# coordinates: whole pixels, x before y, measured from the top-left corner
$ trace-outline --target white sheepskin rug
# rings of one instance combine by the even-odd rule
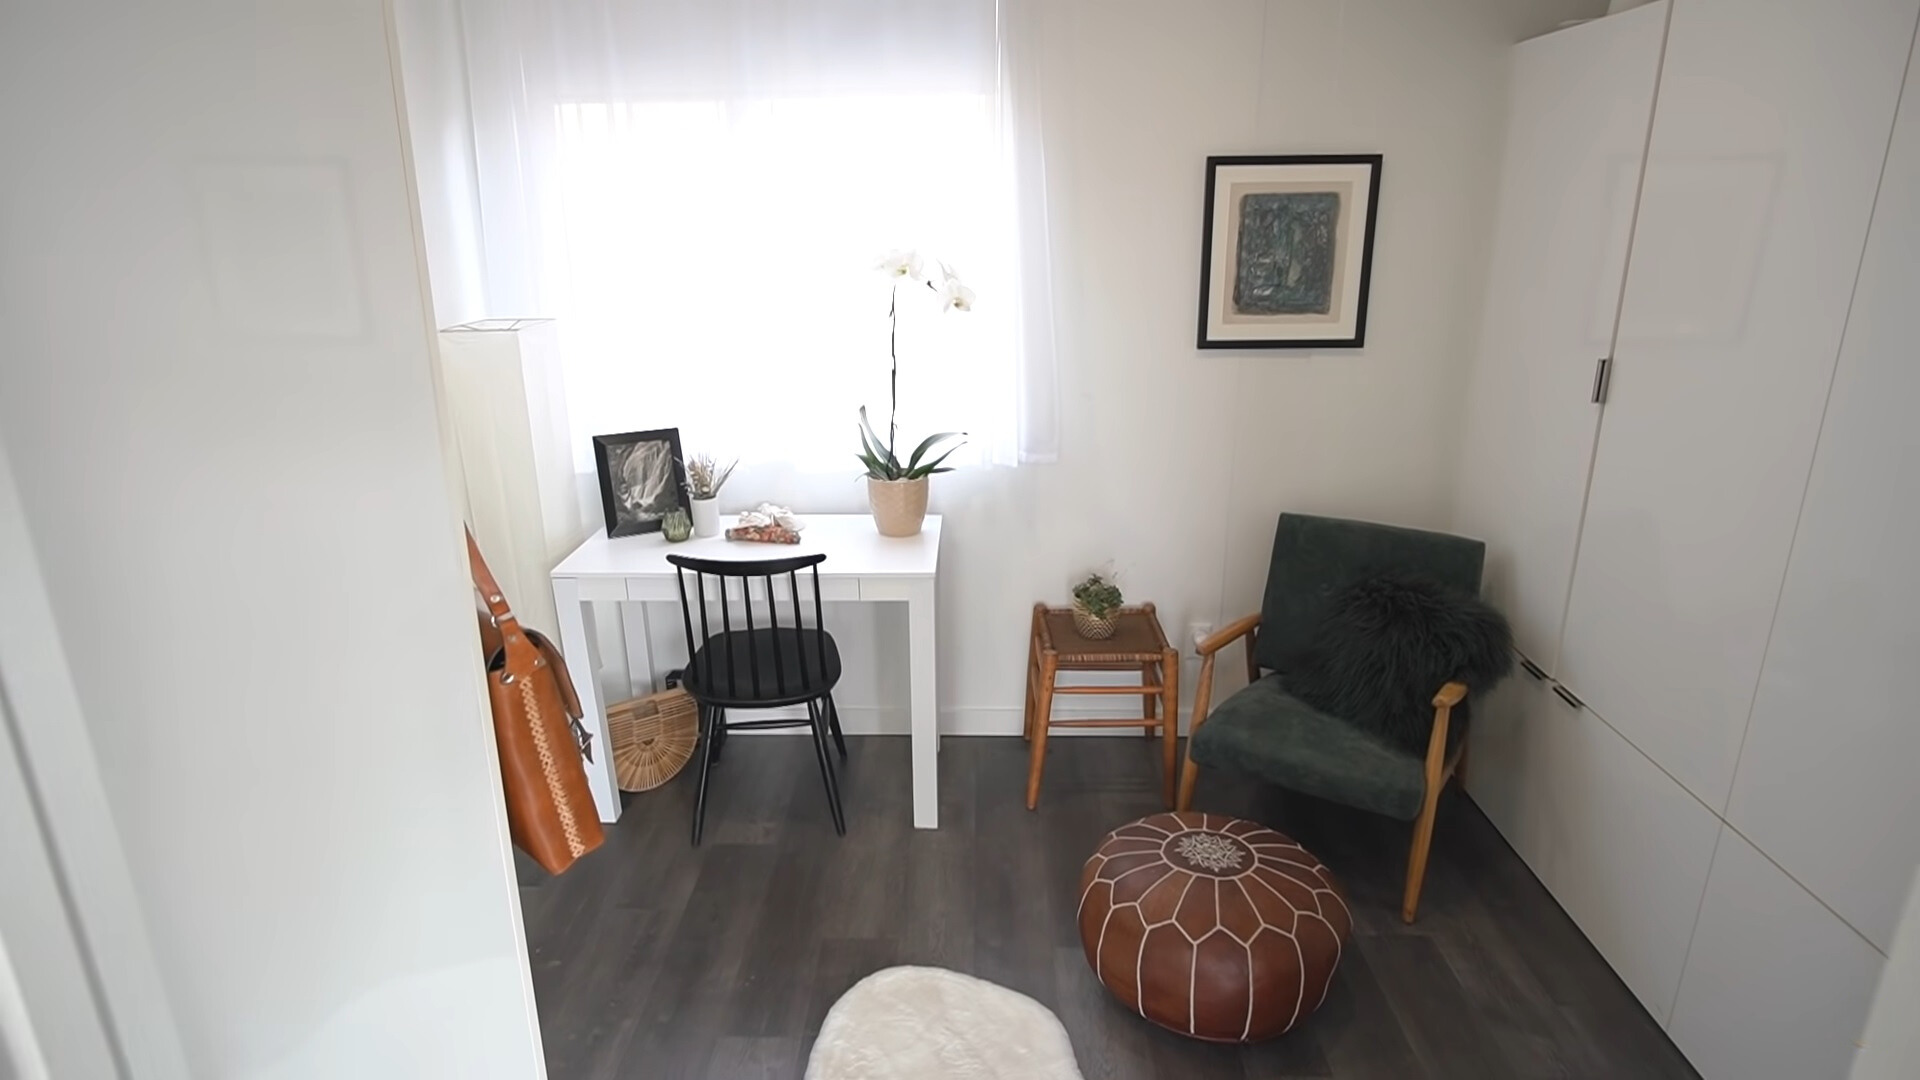
[[[966,974],[930,967],[893,967],[874,973],[853,986],[831,1007],[812,1050],[806,1080],[1081,1080],[1067,1032],[1051,1011],[1029,997]]]

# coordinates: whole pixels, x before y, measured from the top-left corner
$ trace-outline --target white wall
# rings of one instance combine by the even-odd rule
[[[0,31],[0,143],[10,147],[0,189],[0,325],[9,334],[0,373],[0,424],[65,652],[194,1077],[525,1077],[542,1071],[476,656],[472,607],[438,445],[428,347],[432,319],[421,285],[385,13],[379,0],[195,1],[162,6],[126,1],[9,7]]]
[[[1477,321],[1499,154],[1508,45],[1603,4],[1397,0],[1058,0],[1045,6],[1044,94],[1059,343],[1062,450],[1058,465],[964,470],[935,479],[932,511],[946,514],[940,621],[941,706],[946,730],[1019,732],[1028,611],[1036,600],[1064,601],[1069,575],[1112,559],[1130,599],[1156,601],[1170,636],[1184,638],[1188,621],[1233,618],[1258,608],[1275,519],[1283,509],[1354,516],[1428,527],[1445,526],[1467,351]],[[1205,159],[1209,154],[1375,151],[1385,155],[1367,348],[1359,352],[1200,354],[1193,345]],[[848,606],[827,615],[850,666],[839,699],[851,725],[904,731],[903,647],[890,615]],[[814,511],[864,512],[864,489],[849,475],[819,478],[745,469],[726,489],[723,510],[769,498]]]
[[[462,44],[463,28],[458,0],[393,0],[406,104],[406,118],[418,188],[421,220],[428,257],[435,326],[446,327],[485,317],[482,240],[478,220],[478,188],[467,72]]]

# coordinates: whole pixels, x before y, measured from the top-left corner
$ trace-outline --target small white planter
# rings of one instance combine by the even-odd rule
[[[689,504],[695,538],[710,538],[721,534],[720,519],[716,498],[691,498]]]

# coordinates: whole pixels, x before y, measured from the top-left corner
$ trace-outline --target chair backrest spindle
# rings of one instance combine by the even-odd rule
[[[750,672],[750,680],[754,696],[759,697],[762,693],[757,641],[751,593],[751,578],[740,578],[740,590],[744,609],[747,632],[747,649]],[[775,618],[773,640],[773,648],[777,655],[777,618],[770,614],[770,618]]]
[[[812,685],[812,673],[808,665],[804,640],[797,645],[797,661],[803,688],[810,689]],[[800,625],[804,622],[797,580],[797,570],[788,572],[790,594],[793,601],[796,625]]]
[[[814,604],[817,627],[824,627],[822,608],[822,602],[819,586],[817,564],[812,570]],[[817,658],[822,681],[826,678],[825,672],[826,662],[824,650],[824,645],[817,648]]]
[[[710,638],[708,609],[704,584],[704,575],[696,571],[695,576],[700,616],[700,639],[704,641]],[[706,669],[701,675],[704,685],[711,685],[712,669],[712,658],[709,654],[705,665]]]
[[[775,645],[773,649],[773,658],[776,682],[781,685],[786,684],[785,663],[782,649],[778,647],[779,637],[779,629],[778,602],[774,591],[773,575],[762,575]]]

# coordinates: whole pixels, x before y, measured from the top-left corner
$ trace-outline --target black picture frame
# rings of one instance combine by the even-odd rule
[[[1207,158],[1201,252],[1197,348],[1213,350],[1321,349],[1359,349],[1365,343],[1383,155],[1379,154],[1216,155]],[[1365,222],[1355,245],[1350,227],[1338,240],[1340,261],[1328,272],[1332,301],[1339,304],[1337,317],[1317,319],[1311,315],[1228,312],[1225,306],[1233,303],[1240,247],[1228,228],[1234,210],[1217,202],[1223,195],[1223,172],[1225,185],[1243,176],[1243,182],[1311,186],[1317,179],[1344,173],[1347,179],[1327,182],[1329,190],[1340,189],[1347,197],[1344,222],[1360,216]],[[1366,194],[1364,212],[1356,216],[1350,200],[1363,186]],[[1357,256],[1357,283],[1345,268]],[[1230,250],[1219,250],[1219,245],[1231,241],[1237,246]],[[1244,321],[1237,329],[1226,325],[1232,318]]]
[[[607,535],[617,537],[660,531],[663,517],[674,509],[691,511],[679,431],[675,427],[593,437],[593,445]],[[636,502],[634,479],[638,478],[646,489]]]

